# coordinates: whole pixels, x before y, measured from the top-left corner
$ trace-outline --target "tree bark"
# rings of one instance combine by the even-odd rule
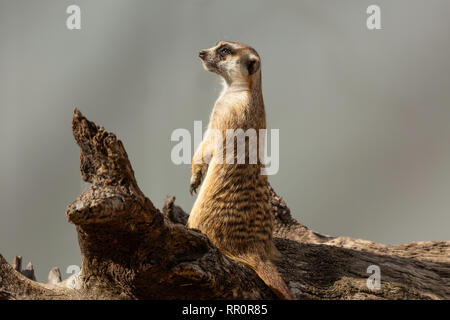
[[[42,284],[28,279],[18,272],[0,255],[0,299],[275,299],[273,293],[251,269],[226,257],[199,231],[186,228],[187,214],[175,204],[175,197],[167,197],[163,210],[159,211],[138,187],[126,152],[120,140],[113,134],[85,118],[79,111],[75,110],[72,128],[74,137],[81,150],[80,167],[83,180],[90,183],[89,189],[78,197],[65,211],[69,222],[74,224],[77,231],[82,260],[79,289],[70,289],[64,286],[64,281],[56,284]],[[315,232],[293,219],[285,202],[271,189],[272,211],[275,217],[275,244],[284,257],[276,265],[296,299],[450,299],[450,241],[418,242],[396,246],[379,244],[364,240],[345,237],[332,237]],[[367,268],[372,265],[378,266],[381,273],[381,289],[369,289]]]

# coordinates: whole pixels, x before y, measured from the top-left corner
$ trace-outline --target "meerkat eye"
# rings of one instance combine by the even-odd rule
[[[225,46],[224,47],[220,47],[218,50],[219,56],[220,54],[223,58],[224,57],[232,52],[231,49]]]

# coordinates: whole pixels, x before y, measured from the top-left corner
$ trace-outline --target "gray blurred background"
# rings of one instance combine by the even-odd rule
[[[235,40],[251,44],[262,55],[263,86],[269,128],[280,128],[280,171],[269,179],[280,195],[284,197],[296,218],[314,230],[336,236],[342,235],[395,244],[409,241],[450,240],[450,38],[449,1],[412,0],[378,1],[223,1],[201,0],[177,1],[136,1],[110,0],[44,1],[0,0],[0,253],[10,261],[19,254],[36,266],[38,281],[45,281],[51,266],[59,266],[64,276],[67,266],[81,264],[75,229],[65,219],[65,209],[84,189],[79,170],[79,150],[71,135],[71,118],[75,105],[89,118],[116,134],[124,142],[142,191],[160,208],[166,194],[173,194],[184,209],[189,212],[194,200],[188,193],[189,165],[175,166],[169,158],[174,143],[169,140],[175,128],[193,129],[194,120],[202,120],[205,127],[211,108],[221,89],[215,76],[203,70],[197,56],[199,49],[213,46],[218,39]],[[82,31],[69,31],[66,27],[66,7],[71,4],[80,5],[82,12]],[[366,28],[366,8],[373,3],[381,6],[382,30],[370,31]]]

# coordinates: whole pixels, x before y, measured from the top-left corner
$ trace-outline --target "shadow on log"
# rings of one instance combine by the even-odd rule
[[[18,272],[0,255],[0,299],[274,299],[272,292],[252,270],[227,258],[199,231],[186,228],[187,214],[174,203],[175,197],[167,197],[161,213],[138,187],[126,152],[121,142],[116,136],[86,119],[79,111],[75,110],[72,129],[75,139],[81,150],[80,167],[83,180],[90,183],[90,188],[66,209],[67,220],[76,226],[82,261],[80,289],[68,289],[56,281],[52,284],[42,284],[28,279]],[[397,246],[383,245],[368,241],[343,237],[332,237],[314,232],[293,219],[287,204],[271,189],[272,211],[275,217],[275,244],[284,257],[276,266],[297,299],[450,299],[450,241],[420,242]],[[367,286],[368,277],[367,268],[372,265],[379,266],[381,274],[381,289],[371,289]]]

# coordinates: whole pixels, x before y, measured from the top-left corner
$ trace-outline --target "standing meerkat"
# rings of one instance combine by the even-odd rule
[[[190,188],[191,194],[200,188],[188,220],[188,227],[200,230],[226,255],[251,267],[279,298],[292,299],[291,294],[272,261],[281,255],[274,245],[272,237],[273,225],[273,217],[270,211],[268,178],[260,172],[265,167],[259,158],[252,162],[250,158],[251,147],[245,146],[245,163],[237,161],[237,152],[231,155],[234,161],[230,165],[225,156],[227,147],[226,139],[228,130],[242,129],[245,133],[254,130],[259,145],[260,129],[266,129],[265,111],[261,86],[261,64],[259,54],[251,47],[242,43],[220,41],[212,48],[200,51],[199,55],[205,69],[215,73],[223,78],[224,88],[216,102],[212,111],[209,124],[202,141],[195,153],[192,160]],[[261,143],[256,149],[259,156],[265,146]],[[250,137],[246,136],[244,141],[251,141]],[[222,140],[216,139],[218,132]],[[234,136],[231,144],[234,149]]]

